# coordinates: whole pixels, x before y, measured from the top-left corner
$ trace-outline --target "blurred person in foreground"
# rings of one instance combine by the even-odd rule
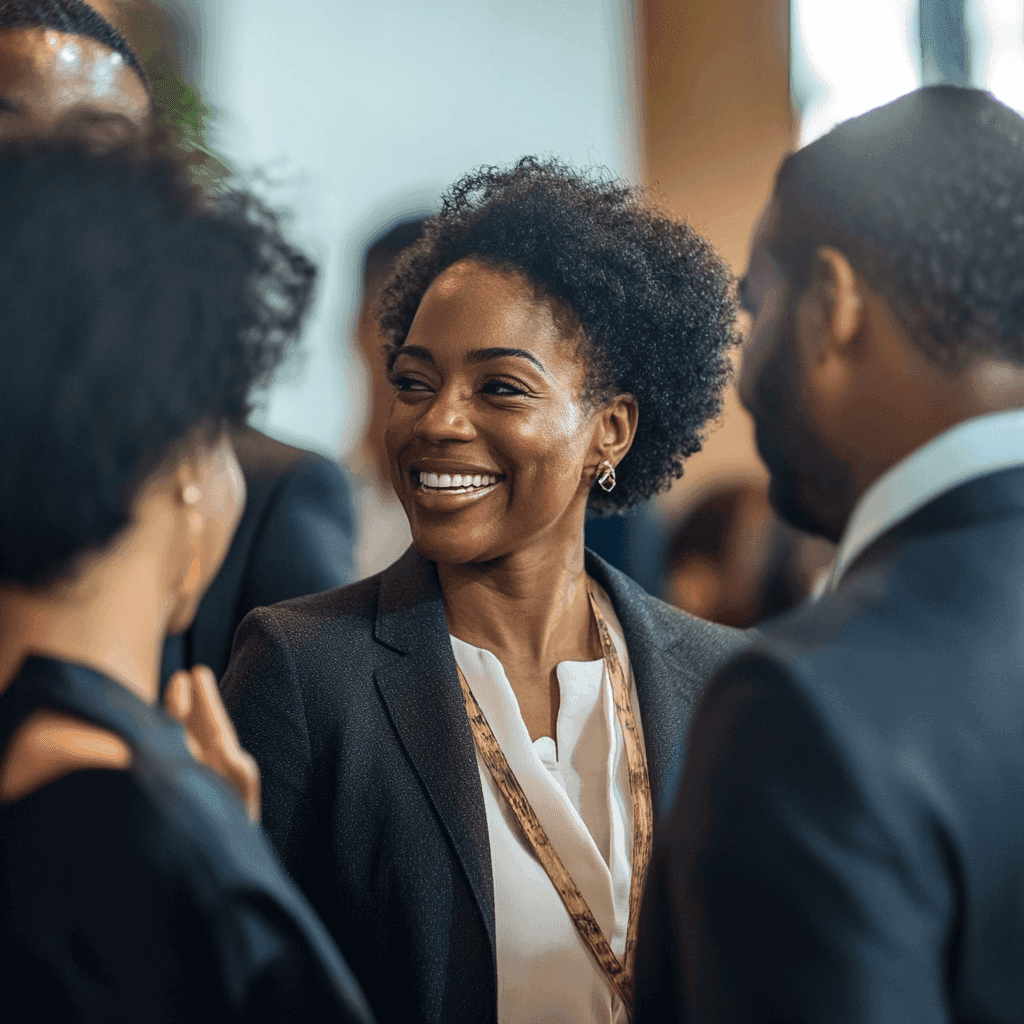
[[[197,761],[213,735],[213,752],[238,745],[209,673],[191,688],[188,673],[177,675],[171,700],[192,730],[191,738],[158,704],[159,667],[165,634],[187,628],[228,547],[244,505],[245,487],[227,427],[247,414],[250,393],[279,364],[301,327],[316,273],[311,264],[281,238],[275,217],[243,193],[223,194],[214,208],[201,203],[173,162],[126,152],[94,153],[67,143],[38,141],[0,148],[0,635],[0,1004],[9,1020],[281,1021],[369,1021],[365,1003],[337,951],[230,786]]]
[[[708,675],[744,642],[743,634],[692,618],[660,601],[583,548],[587,507],[607,514],[627,510],[670,484],[700,442],[728,379],[736,313],[728,271],[705,239],[653,208],[639,189],[527,157],[513,167],[482,169],[461,179],[398,262],[381,298],[381,317],[394,396],[384,430],[390,477],[409,519],[414,546],[389,569],[356,585],[252,612],[242,625],[224,684],[229,710],[264,776],[264,824],[286,865],[338,940],[381,1022],[621,1022],[629,1018],[637,918],[654,825],[677,782],[690,707]]]
[[[280,443],[239,422],[232,429],[232,439],[247,485],[249,501],[220,573],[214,579],[190,629],[169,641],[163,657],[162,677],[166,683],[173,671],[204,663],[219,677],[227,663],[236,626],[251,607],[337,586],[353,579],[353,517],[348,485],[339,465],[321,456]],[[124,37],[99,12],[113,16],[114,4],[109,0],[91,6],[79,0],[0,0],[0,140],[57,134],[84,136],[99,144],[146,137],[151,128],[154,112],[145,72]]]
[[[759,450],[770,471],[772,504],[792,524],[839,542],[828,593],[765,627],[757,644],[711,680],[695,714],[684,779],[651,875],[638,968],[639,1020],[703,1022],[1021,1022],[1024,1014],[1024,410],[1024,119],[983,92],[944,86],[923,89],[841,125],[783,162],[754,240],[742,293],[753,318],[739,390],[756,421]]]

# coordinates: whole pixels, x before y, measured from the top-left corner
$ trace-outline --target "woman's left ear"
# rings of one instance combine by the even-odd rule
[[[205,520],[200,507],[203,495],[200,484],[201,475],[191,458],[182,458],[174,469],[174,497],[180,513],[182,528],[179,534],[177,559],[178,569],[173,584],[173,606],[172,621],[187,618],[200,599],[204,582],[202,568],[203,538]],[[173,622],[174,632],[188,623]]]
[[[599,463],[606,460],[615,466],[625,457],[634,440],[638,419],[638,412],[636,400],[632,395],[625,394],[617,396],[601,410],[594,437],[595,451],[595,461]]]

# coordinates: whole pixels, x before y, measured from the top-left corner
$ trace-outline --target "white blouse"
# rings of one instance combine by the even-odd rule
[[[619,958],[623,957],[628,923],[632,844],[632,806],[626,756],[604,661],[562,662],[557,667],[560,695],[555,741],[548,736],[532,742],[502,665],[493,653],[451,637],[454,655],[497,740],[547,834]],[[499,1024],[624,1024],[627,1014],[576,929],[547,874],[527,844],[516,821],[478,752],[478,764],[486,809],[495,899]],[[643,745],[640,716],[622,628],[606,594],[597,586],[597,599],[630,684],[634,715]]]

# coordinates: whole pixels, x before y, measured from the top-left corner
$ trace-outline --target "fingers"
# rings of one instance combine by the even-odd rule
[[[227,749],[239,747],[233,726],[220,698],[213,671],[204,665],[196,665],[191,672],[191,712],[187,721],[190,728],[204,747],[213,745]]]
[[[233,725],[222,702],[213,672],[206,666],[198,665],[186,674],[190,684],[190,706],[188,714],[183,720],[187,730],[194,738],[202,752],[198,759],[207,764],[238,790],[251,820],[258,823],[260,815],[260,782],[258,768],[255,761],[240,745]]]
[[[172,717],[184,724],[191,711],[192,699],[192,683],[191,674],[184,669],[173,673],[168,683],[164,698],[164,704],[167,711]]]

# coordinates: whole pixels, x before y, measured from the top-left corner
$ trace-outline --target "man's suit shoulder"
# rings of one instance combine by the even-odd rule
[[[950,762],[958,762],[961,786],[982,785],[987,763],[972,748],[973,737],[988,736],[988,757],[997,756],[991,744],[1005,740],[1002,723],[1019,720],[1024,711],[1016,633],[1024,608],[1024,572],[998,537],[987,537],[983,546],[969,537],[947,533],[918,538],[850,572],[837,590],[766,625],[748,653],[733,661],[716,684],[745,686],[747,680],[765,680],[757,685],[790,692],[842,748],[849,763],[856,765],[863,781],[870,777],[887,787],[922,793],[945,776]],[[993,558],[992,549],[1006,553]]]
[[[259,483],[280,479],[298,470],[323,464],[334,465],[330,460],[316,453],[281,442],[249,427],[243,427],[232,432],[232,444],[246,480]]]
[[[339,463],[315,452],[286,444],[248,427],[243,427],[232,432],[232,441],[247,487],[246,519],[253,521],[250,528],[255,528],[255,521],[264,521],[270,508],[284,501],[295,500],[322,504],[322,512],[331,517],[342,517],[350,531],[352,516],[350,486],[347,476]]]

